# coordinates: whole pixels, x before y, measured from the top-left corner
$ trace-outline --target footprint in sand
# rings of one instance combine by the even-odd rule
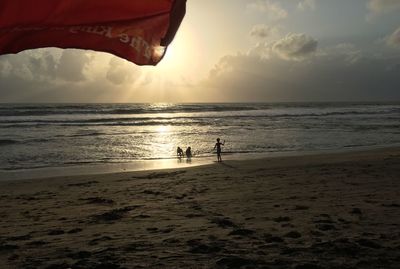
[[[220,252],[223,249],[219,245],[213,242],[207,243],[209,244],[202,243],[200,239],[193,239],[186,242],[190,249],[187,251],[191,253],[202,254],[208,254]]]
[[[203,214],[194,214],[190,213],[190,214],[185,215],[185,217],[191,219],[192,218],[197,218],[206,216]]]
[[[296,239],[301,237],[302,236],[301,233],[300,233],[297,231],[291,231],[287,233],[283,236],[286,237]]]
[[[29,234],[25,234],[27,235],[16,236],[8,237],[7,240],[10,241],[24,241],[29,240],[31,239],[31,235]]]
[[[243,228],[239,229],[236,229],[232,231],[227,235],[231,235],[246,236],[250,236],[256,233],[255,232],[255,231]]]
[[[211,222],[218,225],[219,227],[224,228],[233,228],[238,226],[228,218],[215,218],[211,220]]]
[[[77,183],[72,184],[74,183],[72,183],[67,185],[67,186],[72,187],[89,187],[93,185],[93,184],[97,184],[100,182],[96,181],[87,181],[89,182]]]
[[[70,253],[66,255],[69,258],[76,260],[86,259],[91,257],[92,255],[92,253],[87,251],[77,251],[79,252]]]
[[[356,241],[360,246],[369,248],[376,249],[382,248],[382,246],[374,241],[373,241],[369,239],[362,238]]]
[[[101,236],[103,237],[96,238],[89,241],[88,244],[89,245],[94,246],[92,245],[97,245],[102,242],[113,240],[114,239],[108,236]]]
[[[357,215],[362,215],[362,212],[360,208],[353,208],[350,213],[350,214]]]
[[[61,235],[65,233],[65,231],[61,229],[55,229],[48,231],[48,235],[52,235],[53,236],[57,235]]]
[[[5,253],[11,252],[18,249],[20,248],[16,245],[8,244],[0,244],[0,254]]]
[[[294,266],[294,269],[322,269],[325,267],[322,267],[316,264],[312,263],[305,263],[303,264],[299,264]]]
[[[282,217],[281,216],[276,218],[275,218],[272,220],[279,223],[282,222],[287,222],[291,221],[291,218],[286,216]]]
[[[79,200],[87,201],[87,204],[95,204],[106,205],[110,205],[114,204],[114,202],[113,200],[100,197],[91,197],[87,198],[83,198]]]
[[[70,230],[66,233],[70,234],[73,234],[81,232],[83,230],[80,228],[75,228]]]
[[[48,244],[48,242],[41,240],[35,240],[37,241],[32,241],[27,243],[26,245],[35,247],[40,246],[42,246]]]
[[[337,229],[334,225],[331,224],[321,223],[316,225],[317,229],[318,229],[322,231],[338,230]]]
[[[121,219],[129,212],[141,206],[126,206],[126,207],[114,209],[110,211],[97,215],[92,216],[92,217],[94,220],[94,222],[109,222]]]
[[[144,190],[143,193],[146,194],[153,195],[157,196],[161,194],[162,193],[158,191],[148,190]]]
[[[246,267],[247,268],[255,268],[255,267],[257,263],[253,260],[236,256],[229,256],[219,259],[216,263],[216,264],[218,267],[219,268],[225,268],[229,269],[242,268]]]
[[[300,205],[296,205],[294,208],[294,210],[307,210],[310,208],[308,206]]]
[[[270,243],[283,243],[284,241],[284,239],[278,236],[275,236],[271,234],[264,234],[264,238],[265,242]]]

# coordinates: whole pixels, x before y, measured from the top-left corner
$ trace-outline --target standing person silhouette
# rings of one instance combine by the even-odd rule
[[[186,156],[189,160],[192,156],[191,147],[189,146],[186,150]]]
[[[191,163],[192,154],[191,147],[189,147],[187,148],[185,154],[186,152],[186,161],[187,163]]]
[[[222,162],[221,153],[222,149],[221,151],[221,145],[222,147],[225,143],[225,139],[223,143],[220,142],[220,138],[217,138],[217,142],[214,147],[214,150],[217,149],[217,160],[218,162]]]

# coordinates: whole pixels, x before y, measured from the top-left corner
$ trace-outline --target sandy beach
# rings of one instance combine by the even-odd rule
[[[0,268],[93,268],[288,268],[303,269],[336,268],[400,268],[400,148],[354,152],[225,162],[190,168],[40,179],[0,182]]]

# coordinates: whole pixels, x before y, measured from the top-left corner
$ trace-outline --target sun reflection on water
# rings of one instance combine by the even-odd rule
[[[162,111],[170,107],[176,106],[174,105],[176,104],[168,103],[151,103],[153,104],[149,104],[149,109],[152,110],[158,111]]]
[[[166,126],[162,125],[163,126],[158,126],[157,129],[158,133],[163,134],[164,134],[170,131],[170,126]]]
[[[176,145],[177,141],[173,134],[173,127],[166,125],[160,125],[158,126],[154,126],[152,132],[152,138],[150,143],[150,147],[148,148],[149,152],[149,156],[152,158],[171,158],[175,156],[174,154],[176,150]]]

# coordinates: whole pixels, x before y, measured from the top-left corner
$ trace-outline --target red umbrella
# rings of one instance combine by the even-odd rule
[[[173,39],[185,14],[186,0],[53,0],[1,0],[0,5],[0,54],[16,53],[28,49],[47,47],[90,49],[97,51],[108,52],[133,62],[139,65],[155,65],[162,59],[166,48]]]

